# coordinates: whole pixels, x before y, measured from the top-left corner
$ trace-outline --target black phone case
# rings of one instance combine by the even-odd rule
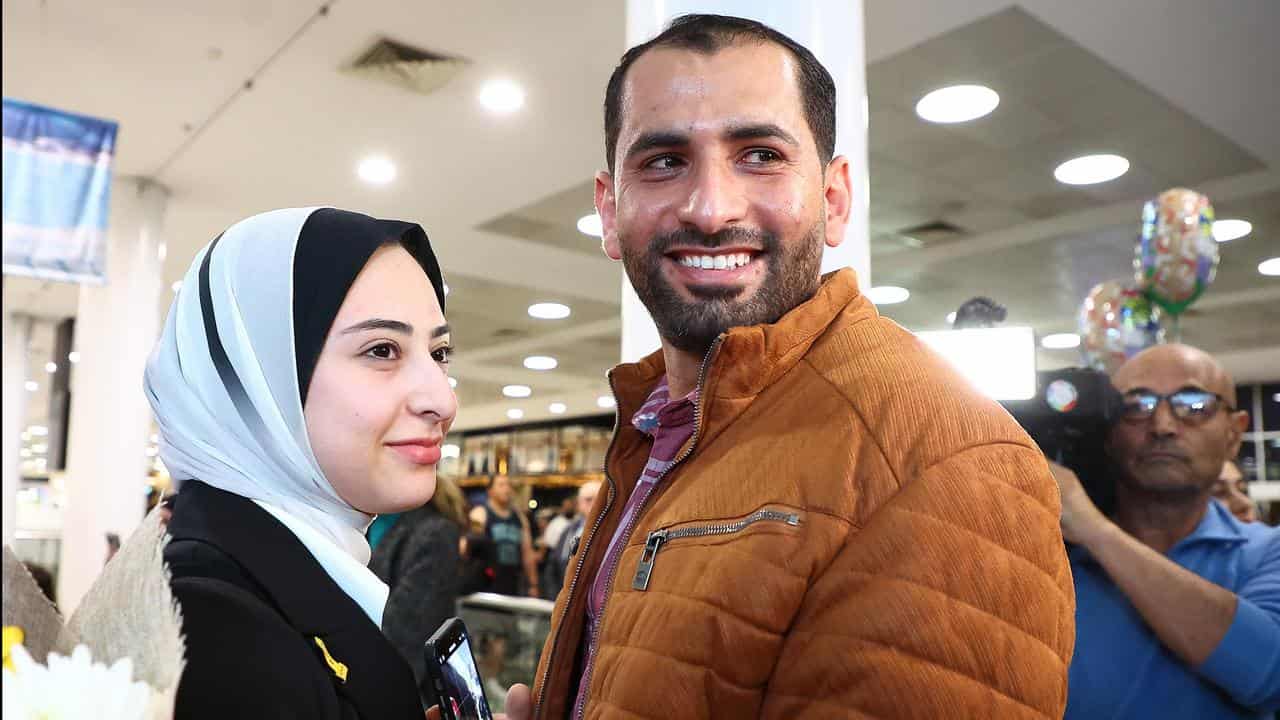
[[[456,716],[448,701],[448,697],[445,691],[444,665],[448,657],[447,652],[448,643],[457,640],[467,640],[471,664],[474,669],[476,678],[480,680],[480,694],[483,704],[483,714],[479,720],[494,720],[484,689],[483,681],[476,663],[472,639],[461,618],[453,617],[445,621],[428,640],[424,648],[426,659],[426,669],[438,699],[441,715],[444,720],[468,720]]]

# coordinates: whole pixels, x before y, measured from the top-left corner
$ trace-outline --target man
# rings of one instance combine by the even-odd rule
[[[541,544],[550,551],[554,551],[560,540],[565,529],[571,525],[576,515],[576,498],[565,498],[558,510],[554,510],[541,537]]]
[[[1226,458],[1235,457],[1248,421],[1247,413],[1236,409],[1233,381],[1220,365],[1204,352],[1182,345],[1162,345],[1143,351],[1117,370],[1112,382],[1124,397],[1123,411],[1108,437],[1107,450],[1117,468],[1115,516],[1105,518],[1087,497],[1074,473],[1054,467],[1062,489],[1062,531],[1069,543],[1079,610],[1076,654],[1071,666],[1067,718],[1263,718],[1280,707],[1280,530],[1255,523],[1241,523],[1210,496]]]
[[[559,595],[533,693],[536,718],[1050,718],[1062,713],[1073,637],[1071,584],[1059,527],[1057,491],[1043,457],[1007,414],[975,391],[909,333],[877,314],[848,269],[820,278],[821,250],[843,242],[853,197],[847,158],[833,157],[835,93],[831,77],[808,50],[757,22],[713,16],[685,16],[653,41],[626,52],[606,92],[605,128],[608,170],[597,175],[595,195],[607,256],[620,261],[660,330],[662,350],[610,372],[620,420],[607,460],[604,497],[593,509]],[[506,707],[514,719],[529,698],[515,687]]]
[[[561,535],[559,541],[553,548],[547,560],[546,573],[546,586],[549,590],[547,597],[553,599],[562,587],[567,566],[571,556],[580,540],[584,527],[585,519],[595,502],[601,483],[597,481],[589,481],[580,486],[576,498],[574,518]]]
[[[525,593],[531,597],[539,597],[537,563],[528,522],[523,513],[512,506],[514,493],[509,477],[498,475],[491,479],[486,503],[471,509],[470,518],[475,525],[483,528],[491,559],[491,566],[486,572],[489,577],[488,591],[506,595],[519,595],[520,572],[525,574],[526,584]]]
[[[1256,522],[1260,520],[1257,506],[1249,496],[1244,476],[1234,461],[1228,459],[1224,463],[1218,478],[1211,491],[1213,497],[1227,507],[1236,518],[1242,522]]]

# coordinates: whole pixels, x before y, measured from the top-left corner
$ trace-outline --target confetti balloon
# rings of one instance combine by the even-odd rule
[[[1120,279],[1097,284],[1087,295],[1080,311],[1079,324],[1082,351],[1087,365],[1110,374],[1126,360],[1146,348],[1164,342],[1165,331],[1160,310],[1137,288]]]
[[[1218,246],[1212,235],[1214,210],[1205,196],[1184,188],[1175,188],[1166,191],[1144,205],[1141,234],[1136,250],[1134,264],[1137,287],[1152,301],[1172,315],[1180,314],[1199,297],[1214,278],[1219,261]]]

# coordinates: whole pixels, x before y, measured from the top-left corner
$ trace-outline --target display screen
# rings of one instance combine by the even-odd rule
[[[470,647],[468,638],[464,635],[455,650],[445,658],[442,669],[443,681],[442,705],[447,706],[456,720],[493,720],[484,694],[482,682]]]

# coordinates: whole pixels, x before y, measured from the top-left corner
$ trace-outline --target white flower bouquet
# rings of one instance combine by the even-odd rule
[[[109,562],[66,624],[9,547],[3,547],[3,623],[4,627],[3,718],[20,719],[171,720],[184,654],[180,615],[169,587],[169,577],[161,556],[167,539],[159,511],[151,513]]]

